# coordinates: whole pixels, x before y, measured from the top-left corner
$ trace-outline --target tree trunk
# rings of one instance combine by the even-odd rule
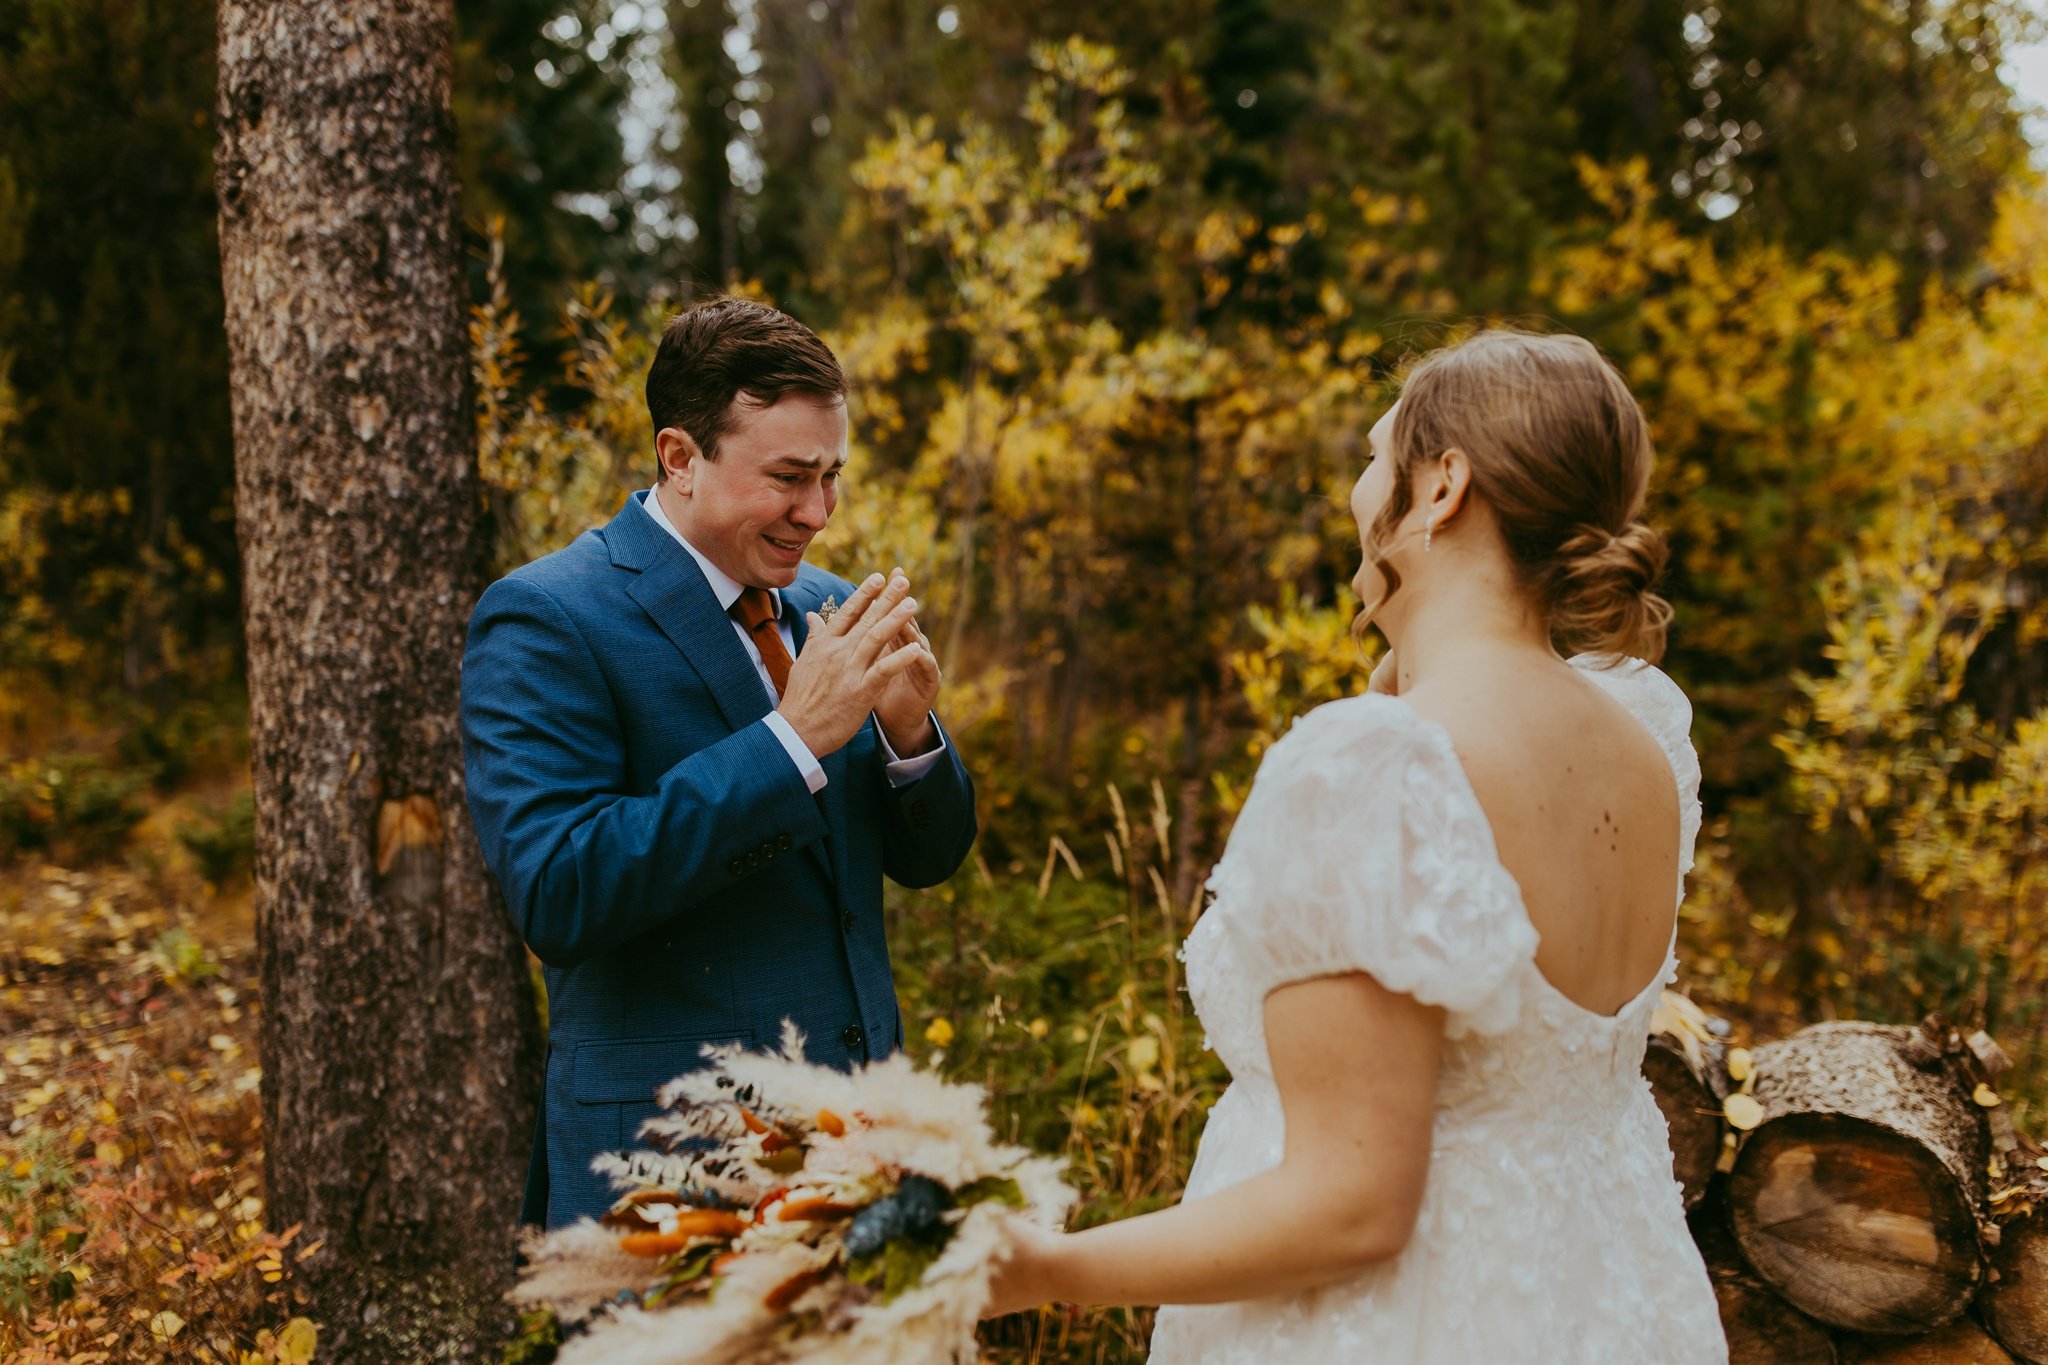
[[[1715,1038],[1703,1039],[1660,1011],[1644,1054],[1643,1071],[1669,1130],[1675,1176],[1682,1184],[1686,1210],[1697,1207],[1706,1194],[1721,1153],[1724,1129],[1721,1116],[1725,1045]]]
[[[1985,1123],[1948,1057],[1918,1029],[1855,1023],[1820,1024],[1755,1051],[1755,1094],[1764,1118],[1743,1142],[1729,1181],[1734,1232],[1747,1263],[1794,1306],[1818,1320],[1855,1331],[1902,1335],[1929,1331],[1960,1315],[1984,1275],[1980,1223],[1988,1145]]]
[[[478,591],[482,547],[470,426],[452,139],[449,0],[363,0],[331,5],[220,0],[219,198],[246,622],[255,800],[268,1220],[326,1248],[302,1267],[327,1362],[484,1358],[505,1322],[519,1190],[537,1095],[537,1025],[522,952],[494,898],[467,816],[456,715],[465,616]]]
[[[1965,1316],[1936,1331],[1915,1337],[1859,1337],[1843,1341],[1841,1351],[1842,1365],[2012,1365],[2013,1357],[2000,1347],[1975,1321]]]
[[[1992,1280],[1979,1292],[1979,1309],[1992,1333],[2011,1354],[2026,1365],[2048,1365],[2048,1203],[2041,1204],[2030,1213],[2003,1224],[1999,1244],[1991,1256]]]

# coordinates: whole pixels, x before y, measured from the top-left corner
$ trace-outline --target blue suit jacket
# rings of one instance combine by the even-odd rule
[[[766,724],[772,701],[696,561],[646,514],[636,493],[610,524],[492,584],[474,610],[462,672],[462,719],[469,799],[482,849],[520,934],[545,966],[550,1036],[543,1113],[530,1169],[524,1218],[554,1226],[604,1210],[613,1192],[589,1167],[597,1153],[632,1145],[660,1084],[698,1065],[704,1042],[774,1043],[785,1017],[804,1029],[811,1060],[847,1068],[902,1046],[902,1028],[883,931],[881,876],[920,888],[945,880],[963,861],[976,834],[972,783],[952,748],[926,777],[902,789],[889,786],[873,718],[841,751],[819,756],[828,784],[815,796]],[[801,652],[804,612],[852,585],[807,565],[784,595]]]

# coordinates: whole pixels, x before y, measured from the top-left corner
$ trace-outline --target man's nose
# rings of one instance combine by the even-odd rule
[[[823,487],[812,483],[801,493],[788,513],[790,522],[799,528],[815,532],[823,529],[830,515],[830,509]]]

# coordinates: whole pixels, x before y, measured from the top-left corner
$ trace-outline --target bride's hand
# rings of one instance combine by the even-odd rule
[[[985,1319],[1033,1308],[1052,1299],[1050,1270],[1059,1250],[1061,1236],[1021,1217],[1010,1217],[1006,1223],[1010,1243],[1007,1253],[999,1263],[991,1282],[991,1300],[981,1313]]]

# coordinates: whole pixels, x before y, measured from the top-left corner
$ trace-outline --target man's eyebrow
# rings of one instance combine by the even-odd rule
[[[792,466],[808,469],[815,469],[828,463],[824,457],[815,455],[782,454],[774,457],[770,463],[776,466]],[[844,468],[848,459],[842,455],[833,457],[829,467],[835,470]]]

